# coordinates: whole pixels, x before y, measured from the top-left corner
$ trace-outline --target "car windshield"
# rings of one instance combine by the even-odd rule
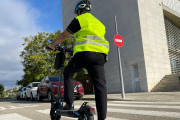
[[[38,87],[38,84],[40,83],[34,83],[33,82],[32,87]]]
[[[24,88],[24,92],[26,89],[27,88]]]
[[[58,82],[59,80],[59,76],[49,76],[50,81]],[[62,81],[64,81],[63,78]]]

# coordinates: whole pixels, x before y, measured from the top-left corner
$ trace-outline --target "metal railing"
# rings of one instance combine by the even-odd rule
[[[180,29],[173,24],[173,23],[166,19],[165,20],[165,25],[166,31],[167,41],[169,53],[170,62],[171,66],[171,70],[172,74],[175,74],[180,73]]]

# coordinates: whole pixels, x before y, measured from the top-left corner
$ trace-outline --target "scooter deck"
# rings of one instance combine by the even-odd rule
[[[78,117],[80,115],[77,110],[67,110],[57,109],[56,111],[58,116],[59,115],[70,117]]]

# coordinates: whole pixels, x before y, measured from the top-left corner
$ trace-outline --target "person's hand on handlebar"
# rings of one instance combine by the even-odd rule
[[[51,51],[55,51],[55,47],[53,47],[57,45],[66,39],[67,37],[71,35],[71,33],[66,30],[60,34],[56,39],[55,42],[54,40],[52,44],[47,47],[50,47],[51,49]]]

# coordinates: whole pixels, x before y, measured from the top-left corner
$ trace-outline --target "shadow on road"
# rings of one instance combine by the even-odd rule
[[[9,99],[3,99],[5,100],[0,100],[0,102],[4,102],[17,103],[51,103],[46,100],[43,100],[39,102],[40,101],[35,100],[33,101],[27,100],[23,100]]]
[[[122,99],[106,99],[109,101],[132,101],[134,100]],[[95,101],[95,98],[83,98],[81,99],[85,101],[86,100],[91,101]]]
[[[0,103],[3,102],[17,103],[52,103],[47,101],[49,100],[46,99],[41,100],[43,101],[32,100],[34,101],[28,100],[24,100],[10,99],[3,99],[1,100],[0,98]],[[75,100],[73,101],[77,101],[79,100]]]

